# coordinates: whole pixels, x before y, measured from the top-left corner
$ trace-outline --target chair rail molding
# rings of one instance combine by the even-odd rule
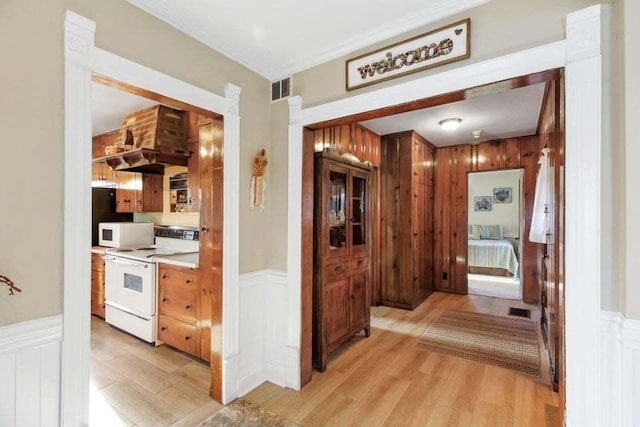
[[[61,344],[63,333],[63,321],[62,314],[0,327],[0,394],[1,398],[0,409],[0,425],[4,427],[35,426],[59,426],[60,412],[60,370]]]
[[[602,122],[601,35],[605,30],[602,24],[603,6],[596,5],[567,15],[566,39],[488,60],[432,74],[392,86],[301,110],[302,99],[298,96],[290,99],[289,143],[288,244],[288,306],[287,343],[300,352],[301,220],[302,128],[307,125],[386,107],[555,68],[566,68],[566,232],[566,358],[567,362],[566,381],[567,392],[566,409],[566,422],[568,426],[601,425],[599,401],[602,393],[600,386],[600,341],[594,338],[600,329],[601,262],[599,248],[602,240],[600,211],[601,191],[601,172]],[[596,234],[580,232],[586,228],[594,230]]]
[[[603,350],[601,354],[601,362],[602,405],[602,419],[607,421],[609,425],[631,427],[640,423],[640,320],[629,319],[620,313],[603,311],[601,315],[601,346]]]
[[[89,388],[90,290],[86,285],[90,277],[90,265],[91,159],[91,78],[93,73],[175,99],[222,115],[224,119],[224,193],[223,198],[225,218],[236,218],[239,207],[240,88],[230,84],[225,85],[225,97],[215,94],[96,47],[94,41],[96,23],[68,10],[64,20],[65,43],[64,57],[65,65],[65,228],[75,233],[65,233],[64,254],[64,307],[61,370],[61,426],[89,425]],[[233,360],[237,346],[238,301],[239,229],[237,221],[230,220],[223,223],[223,295],[223,322],[229,327],[223,331],[222,399],[225,404],[234,398],[236,387],[227,384],[237,384],[237,368]]]

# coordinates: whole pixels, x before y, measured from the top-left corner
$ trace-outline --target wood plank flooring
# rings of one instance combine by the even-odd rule
[[[194,426],[219,411],[223,407],[208,396],[209,384],[209,366],[166,346],[155,347],[110,326],[100,319],[92,316],[91,333],[91,385],[90,408],[91,426],[119,427],[140,426]]]
[[[542,354],[544,377],[539,380],[501,368],[418,349],[416,342],[444,309],[457,309],[507,316],[508,307],[530,308],[535,321],[540,317],[537,308],[517,301],[470,295],[466,296],[436,292],[413,312],[383,307],[372,307],[372,332],[370,338],[356,337],[331,357],[325,373],[314,372],[313,380],[298,393],[266,382],[243,398],[304,426],[546,426],[545,405],[558,407],[558,395],[551,390],[547,354]],[[540,336],[540,347],[544,347]]]
[[[326,373],[314,372],[312,381],[298,393],[266,382],[243,398],[303,426],[545,426],[545,406],[558,407],[558,395],[550,389],[547,355],[542,356],[544,379],[538,381],[513,371],[417,349],[415,344],[427,328],[445,308],[506,315],[509,306],[532,309],[532,320],[540,318],[537,308],[517,301],[470,295],[466,296],[436,292],[413,312],[385,307],[372,307],[372,330],[370,338],[357,336],[331,356]],[[91,358],[91,426],[194,426],[223,408],[208,396],[209,370],[207,365],[165,346],[156,348],[110,326],[100,319],[92,317]]]

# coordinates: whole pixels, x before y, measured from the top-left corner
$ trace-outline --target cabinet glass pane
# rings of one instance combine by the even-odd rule
[[[366,218],[365,214],[366,204],[366,180],[358,177],[352,177],[352,201],[351,205],[352,225],[352,246],[362,245],[366,243]]]
[[[346,246],[346,187],[347,177],[345,173],[330,171],[330,190],[328,220],[329,230],[329,241],[330,249],[336,249]]]

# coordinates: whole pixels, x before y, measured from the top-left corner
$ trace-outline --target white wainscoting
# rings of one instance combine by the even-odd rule
[[[602,386],[602,419],[606,425],[627,427],[640,426],[640,321],[626,318],[620,313],[602,311],[602,358],[601,362],[602,370],[601,382]]]
[[[296,368],[287,366],[286,329],[286,296],[287,276],[285,272],[267,269],[240,275],[239,286],[239,316],[238,339],[239,344],[238,379],[238,386],[239,396],[243,396],[267,380],[284,388],[287,370]]]
[[[62,334],[62,315],[50,317],[0,327],[0,426],[5,427],[28,426],[60,426],[60,361]]]

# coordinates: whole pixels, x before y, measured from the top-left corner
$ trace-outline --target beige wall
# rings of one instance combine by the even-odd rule
[[[561,1],[547,0],[529,0],[523,1],[493,0],[484,5],[364,49],[297,74],[293,76],[293,94],[302,96],[304,108],[343,98],[357,95],[420,77],[563,39],[565,38],[565,20],[568,13],[599,3],[612,4],[614,25],[614,41],[621,39],[620,26],[622,11],[620,1],[574,0]],[[603,135],[607,148],[603,154],[604,168],[607,175],[603,180],[603,189],[605,193],[603,208],[603,272],[602,305],[603,309],[618,311],[624,308],[622,292],[625,279],[625,215],[624,211],[625,163],[625,145],[620,142],[625,138],[621,135],[622,119],[614,113],[623,111],[623,85],[618,83],[622,75],[622,52],[619,44],[614,46],[605,74],[607,87],[605,95],[610,96],[604,107],[612,114],[605,114],[605,127]],[[470,17],[472,22],[471,57],[465,60],[350,92],[345,91],[344,65],[346,59],[466,17]],[[272,126],[284,127],[287,122],[286,111],[272,112]],[[638,293],[635,316],[640,318],[640,288]],[[637,53],[637,33],[634,41]],[[640,256],[640,246],[635,253]],[[278,134],[278,130],[272,130],[272,134]],[[275,145],[283,142],[274,140]],[[639,75],[636,68],[634,76]]]
[[[637,164],[640,157],[640,27],[640,3],[636,0],[624,0],[624,18],[625,38],[624,42],[625,60],[625,104],[626,160],[627,164],[626,173],[626,297],[623,308],[627,316],[636,319],[640,319],[640,273],[638,267],[640,260],[640,192],[638,188],[640,184],[640,169]]]
[[[10,298],[0,286],[0,325],[56,314],[62,312],[64,124],[63,22],[65,9],[72,10],[97,22],[96,46],[219,94],[223,94],[224,83],[230,82],[242,87],[241,103],[240,264],[242,273],[265,268],[286,269],[287,189],[287,134],[288,108],[286,102],[269,104],[267,81],[122,0],[5,0],[0,3],[0,49],[3,53],[3,65],[0,70],[0,127],[3,131],[2,157],[0,173],[0,273],[13,278],[25,291]],[[295,75],[293,80],[294,95],[302,95],[305,107],[349,96],[564,38],[564,21],[567,13],[597,3],[593,0],[537,1],[493,0],[485,5],[365,49],[369,50],[468,16],[472,19],[472,55],[470,59],[348,93],[344,89],[344,57]],[[640,182],[639,172],[629,169],[625,176],[625,155],[640,154],[631,141],[636,137],[635,124],[640,123],[638,97],[628,97],[626,108],[626,145],[623,136],[605,131],[605,137],[619,142],[611,147],[612,212],[608,212],[612,231],[612,257],[627,258],[627,264],[611,262],[611,277],[604,277],[603,308],[624,309],[629,316],[640,318],[640,287],[632,267],[640,257],[640,203],[633,187],[628,186],[624,195],[625,182]],[[260,148],[266,148],[270,162],[266,176],[267,188],[265,211],[248,209],[250,159]],[[638,3],[626,0],[627,54],[626,91],[633,87],[638,94]],[[620,95],[611,111],[625,111]],[[626,87],[613,85],[613,94],[623,92]],[[619,292],[626,278],[626,300]],[[613,67],[612,75],[621,75],[621,67]],[[612,128],[624,122],[612,120]],[[625,216],[631,227],[625,232]],[[630,231],[632,238],[623,239]]]
[[[281,242],[272,250],[267,239],[257,238],[270,229],[270,211],[249,211],[248,194],[251,157],[262,147],[270,151],[269,85],[266,80],[122,0],[5,0],[0,3],[0,50],[3,54],[3,65],[0,69],[0,126],[3,136],[0,174],[0,274],[10,276],[25,292],[9,298],[4,288],[0,287],[0,326],[12,323],[62,313],[63,265],[64,94],[63,23],[65,10],[71,10],[97,22],[96,46],[221,95],[226,81],[241,86],[241,144],[240,219],[240,235],[240,272],[249,272],[275,265],[271,258],[278,258],[281,266],[286,246]]]

